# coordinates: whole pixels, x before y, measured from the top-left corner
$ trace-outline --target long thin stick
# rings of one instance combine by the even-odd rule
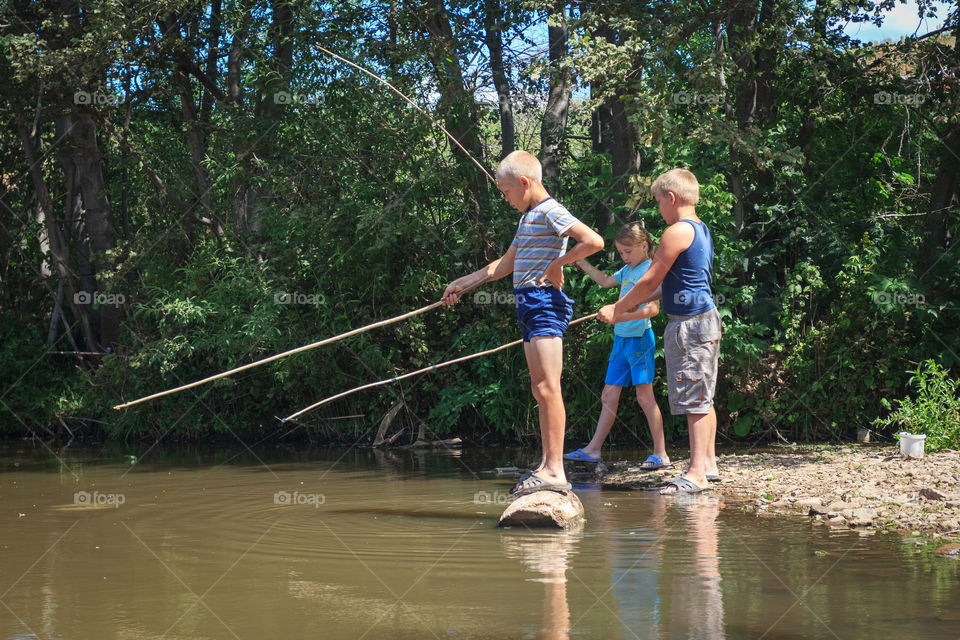
[[[398,376],[363,385],[324,399],[282,419],[283,423],[294,419],[301,415],[322,405],[359,391],[395,382],[430,371],[436,370],[444,367],[494,353],[522,343],[522,338],[495,348],[465,356],[430,366]],[[569,324],[569,326],[597,317],[596,313],[573,320]]]
[[[442,305],[444,301],[440,300],[431,304],[396,317],[380,321],[319,341],[280,353],[191,383],[147,396],[125,403],[114,406],[117,410],[131,406],[150,400],[202,385],[282,358],[291,355],[309,350],[347,338],[370,330],[398,322],[426,312]],[[461,296],[485,282],[485,280],[473,286],[461,291],[457,295]]]
[[[344,58],[321,46],[315,44],[314,46],[321,51],[346,64],[383,83],[428,119],[444,133],[459,149],[463,151],[466,155],[489,179],[496,187],[496,181],[492,175],[468,152],[458,140],[441,125],[437,122],[423,109],[390,83],[381,77],[365,68],[349,60]]]

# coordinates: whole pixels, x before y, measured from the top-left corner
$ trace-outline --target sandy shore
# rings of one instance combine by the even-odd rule
[[[823,520],[833,526],[896,530],[946,538],[960,534],[960,453],[950,450],[925,455],[923,459],[905,459],[896,447],[868,445],[856,446],[782,447],[778,450],[742,455],[723,455],[718,461],[723,482],[711,486],[733,505],[763,513],[784,513]],[[623,489],[650,489],[684,470],[687,461],[680,461],[671,469],[649,472],[641,470],[638,462],[617,463],[604,473],[601,482],[604,487]]]

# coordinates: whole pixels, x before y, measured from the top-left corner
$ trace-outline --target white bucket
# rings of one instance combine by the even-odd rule
[[[900,449],[901,453],[907,458],[923,459],[924,455],[925,441],[926,435],[911,434],[906,432],[901,432],[899,435]]]

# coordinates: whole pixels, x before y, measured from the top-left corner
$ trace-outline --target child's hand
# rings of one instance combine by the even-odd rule
[[[548,266],[543,275],[538,279],[537,284],[539,286],[543,286],[548,279],[554,288],[561,289],[564,283],[564,277],[561,264],[560,266],[556,261],[552,261]]]
[[[444,306],[450,306],[456,303],[460,297],[459,292],[460,292],[467,288],[458,280],[456,280],[447,286],[442,296],[442,299]]]
[[[598,318],[603,322],[610,324],[615,324],[615,304],[610,304],[601,308],[598,313]]]

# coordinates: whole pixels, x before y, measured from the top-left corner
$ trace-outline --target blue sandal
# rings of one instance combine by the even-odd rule
[[[653,471],[661,468],[673,466],[669,463],[664,463],[663,459],[658,456],[651,454],[641,465],[641,470],[646,471]]]
[[[592,457],[586,454],[581,449],[577,449],[570,453],[564,455],[564,459],[575,461],[587,462],[592,463],[596,463],[601,461],[601,457]]]

